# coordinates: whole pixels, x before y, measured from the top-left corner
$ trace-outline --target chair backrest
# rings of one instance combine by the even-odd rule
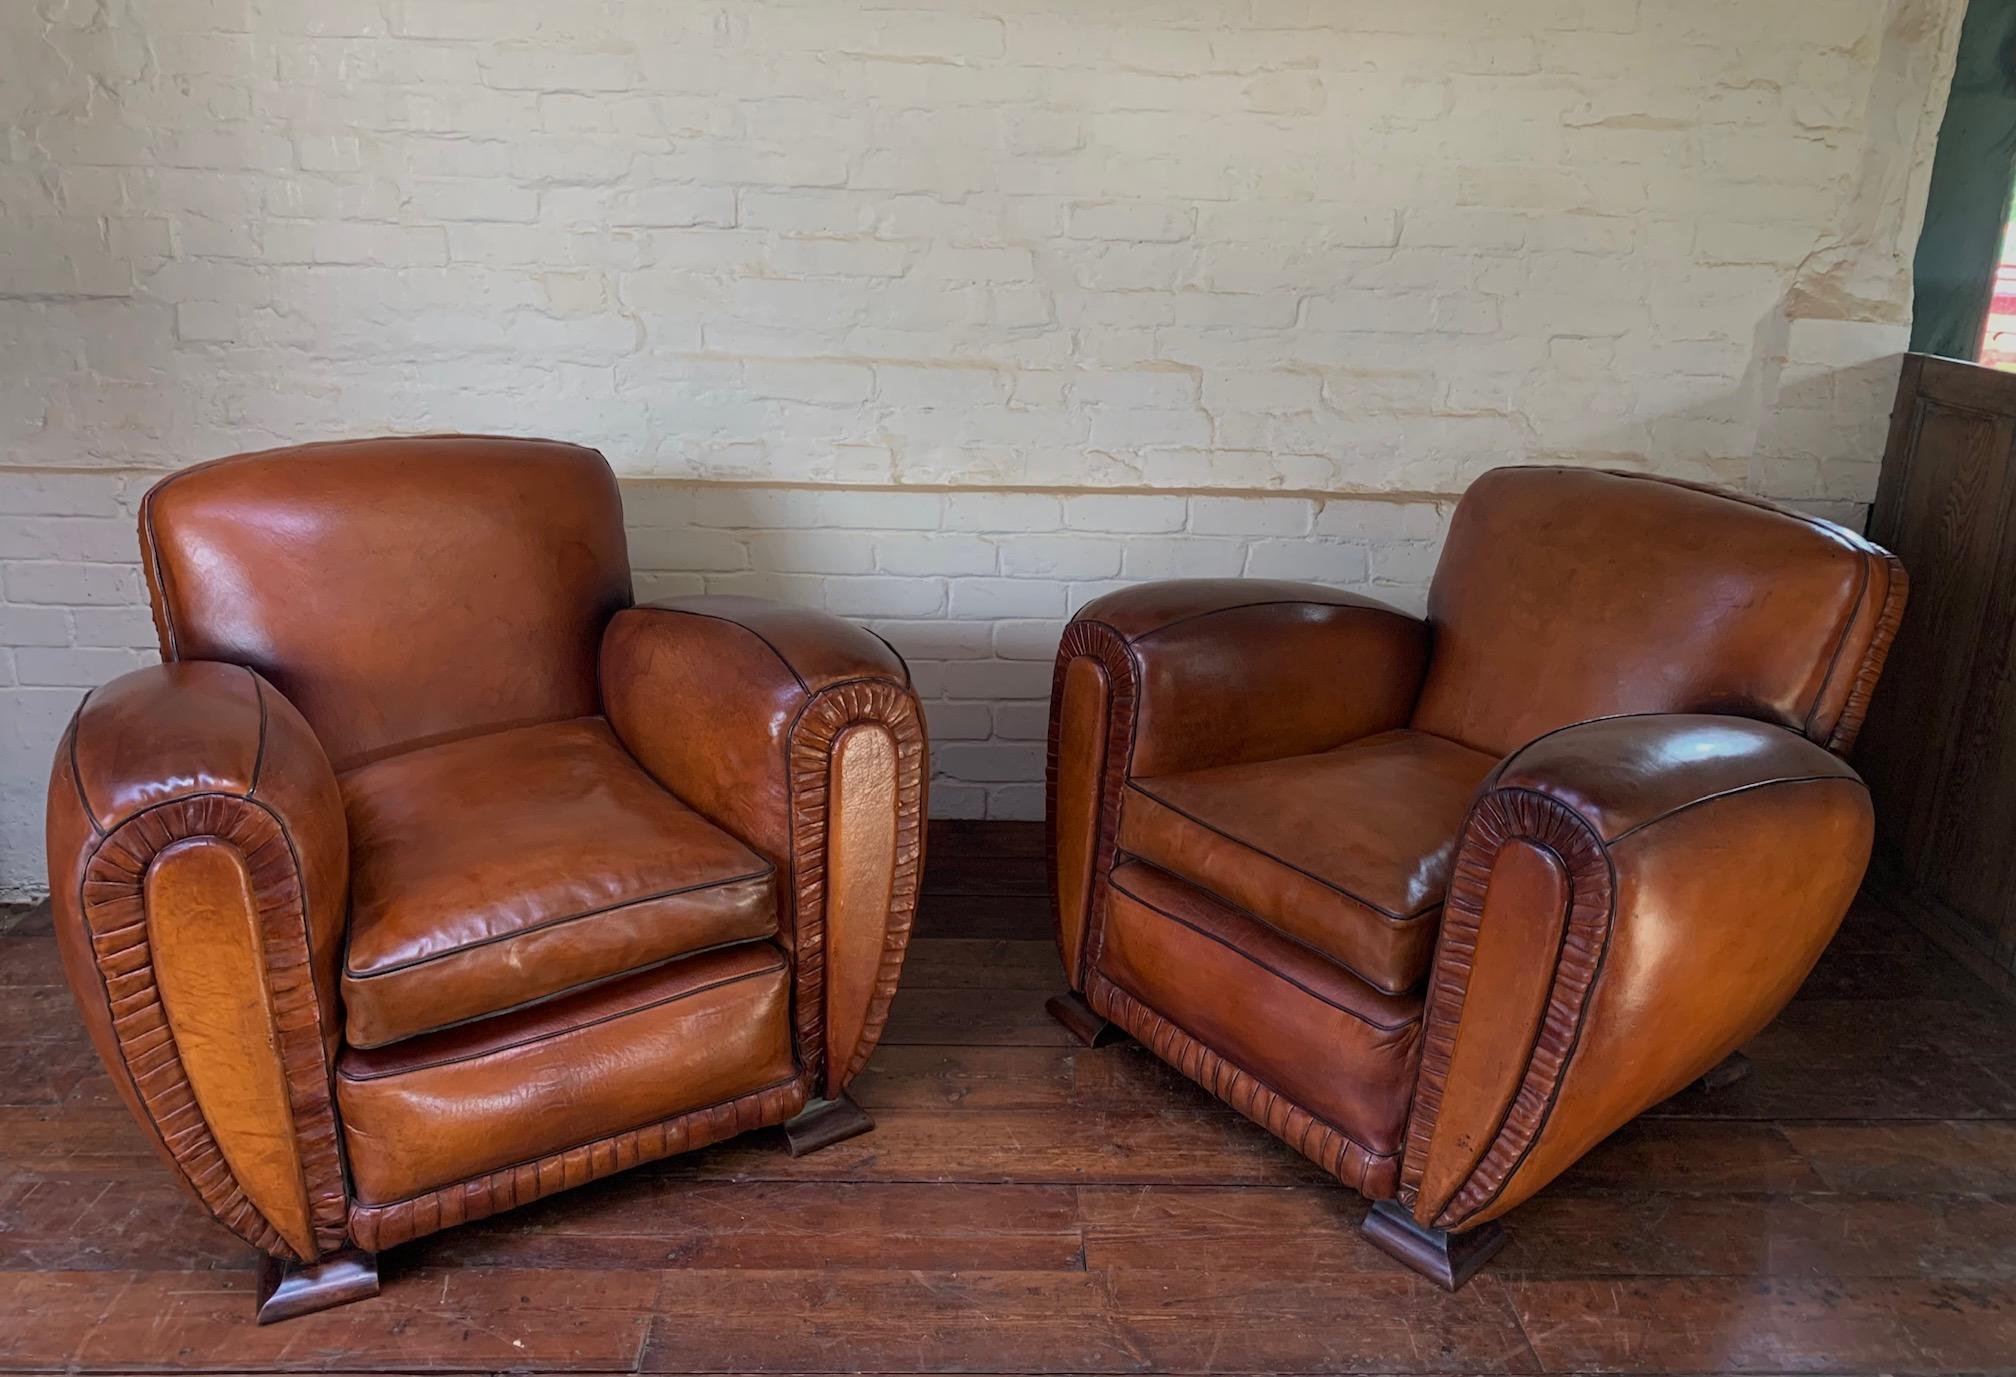
[[[602,627],[632,596],[620,496],[608,464],[593,450],[547,441],[466,435],[334,442],[237,456],[185,469],[154,485],[139,516],[143,557],[164,659],[229,661],[250,666],[272,681],[306,717],[338,770],[418,745],[496,728],[598,712],[596,663]]]
[[[1839,526],[1707,487],[1622,473],[1566,468],[1513,467],[1494,470],[1476,481],[1458,505],[1430,592],[1434,646],[1414,725],[1500,755],[1558,727],[1604,715],[1713,711],[1780,723],[1842,754],[1853,741],[1903,607],[1903,569],[1889,553]]]

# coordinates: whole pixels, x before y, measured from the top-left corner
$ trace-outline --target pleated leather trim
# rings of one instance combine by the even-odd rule
[[[296,854],[278,818],[257,801],[233,795],[201,794],[173,800],[136,813],[100,840],[86,866],[79,907],[85,922],[124,1066],[186,1183],[221,1224],[276,1258],[296,1255],[242,1191],[202,1115],[179,1055],[153,970],[144,897],[145,877],[154,858],[171,845],[192,838],[216,838],[241,852],[251,881],[283,1068],[315,1244],[321,1253],[344,1246],[347,1195]]]
[[[1371,1199],[1392,1198],[1397,1187],[1398,1155],[1374,1153],[1243,1070],[1095,971],[1088,985],[1087,996],[1093,1010],[1127,1030],[1163,1060],[1348,1186]]]
[[[1577,814],[1554,799],[1526,790],[1506,789],[1489,792],[1474,806],[1453,869],[1425,1014],[1422,1064],[1409,1123],[1400,1184],[1400,1199],[1411,1209],[1415,1207],[1446,1088],[1460,1021],[1471,978],[1487,890],[1498,853],[1508,841],[1526,841],[1555,853],[1568,876],[1571,896],[1563,944],[1532,1055],[1496,1136],[1433,1223],[1439,1228],[1455,1228],[1493,1200],[1539,1136],[1554,1105],[1566,1067],[1580,1037],[1589,996],[1610,938],[1614,913],[1614,877],[1601,840]]]
[[[812,696],[794,723],[789,742],[790,829],[795,912],[791,942],[795,968],[795,1028],[801,1065],[825,1066],[825,948],[828,829],[832,802],[829,775],[834,745],[851,726],[872,725],[888,731],[895,745],[897,765],[897,823],[890,907],[884,926],[880,965],[860,1038],[854,1049],[830,1049],[844,1058],[841,1086],[863,1067],[883,1034],[913,925],[923,859],[927,745],[924,725],[913,693],[888,680],[862,679],[833,685]]]
[[[806,1079],[802,1076],[710,1106],[494,1171],[402,1201],[380,1205],[354,1204],[349,1211],[349,1235],[359,1249],[376,1252],[446,1228],[500,1213],[644,1163],[696,1149],[790,1119],[805,1105]]]
[[[1092,658],[1104,669],[1108,683],[1108,733],[1103,775],[1099,785],[1101,801],[1090,874],[1092,878],[1079,971],[1067,973],[1074,988],[1083,988],[1096,968],[1108,899],[1106,879],[1113,867],[1121,798],[1128,779],[1136,724],[1139,689],[1135,662],[1126,640],[1113,628],[1097,621],[1073,621],[1064,631],[1053,673],[1046,767],[1046,871],[1054,880],[1049,887],[1053,928],[1062,960],[1066,950],[1059,891],[1054,879],[1058,872],[1057,808],[1065,676],[1073,659]]]

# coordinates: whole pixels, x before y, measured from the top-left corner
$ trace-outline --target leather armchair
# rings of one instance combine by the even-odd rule
[[[376,1292],[375,1252],[672,1153],[779,1123],[796,1153],[871,1127],[845,1093],[878,1041],[905,952],[922,858],[926,741],[904,664],[880,638],[823,614],[727,596],[634,606],[616,482],[598,453],[551,442],[452,436],[318,445],[220,460],[163,479],[143,503],[140,536],[165,664],[129,674],[87,696],[57,751],[47,811],[51,888],[64,967],[93,1040],[144,1134],[212,1216],[262,1252],[260,1319],[277,1319]]]
[[[1889,554],[1839,527],[1694,485],[1588,470],[1508,467],[1482,477],[1459,503],[1423,618],[1314,585],[1232,580],[1139,585],[1089,603],[1065,630],[1054,677],[1049,778],[1051,863],[1058,941],[1070,988],[1051,1011],[1089,1044],[1124,1031],[1374,1202],[1365,1228],[1384,1249],[1450,1288],[1462,1284],[1504,1239],[1497,1221],[1626,1121],[1716,1068],[1788,1002],[1841,922],[1867,864],[1872,832],[1867,790],[1845,761],[1903,608],[1905,573]]]

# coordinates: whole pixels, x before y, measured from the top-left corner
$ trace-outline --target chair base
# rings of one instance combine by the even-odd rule
[[[1496,1220],[1466,1233],[1456,1234],[1422,1225],[1394,1200],[1375,1201],[1362,1227],[1367,1238],[1378,1248],[1444,1289],[1452,1292],[1464,1285],[1507,1241],[1507,1234]]]
[[[795,1158],[807,1155],[874,1129],[874,1121],[845,1094],[834,1099],[814,1099],[797,1115],[783,1124],[789,1156]]]
[[[380,1289],[376,1254],[346,1248],[326,1256],[311,1265],[291,1262],[264,1255],[259,1258],[255,1320],[262,1325],[289,1319],[376,1296]]]
[[[1046,1002],[1046,1011],[1081,1043],[1090,1048],[1105,1046],[1123,1039],[1127,1035],[1123,1029],[1095,1013],[1079,992],[1067,992],[1053,997]]]
[[[1691,1084],[1687,1089],[1713,1093],[1725,1089],[1749,1077],[1754,1068],[1750,1059],[1741,1052],[1733,1052]]]

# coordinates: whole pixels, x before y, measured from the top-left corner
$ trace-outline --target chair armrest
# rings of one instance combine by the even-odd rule
[[[1722,716],[1647,715],[1589,721],[1545,735],[1505,759],[1478,794],[1456,858],[1427,999],[1423,1061],[1403,1158],[1400,1196],[1419,1222],[1454,1231],[1473,1227],[1516,1207],[1634,1115],[1679,1091],[1761,1029],[1795,993],[1845,916],[1868,862],[1873,823],[1866,787],[1844,762],[1820,746],[1777,726]]]
[[[796,1033],[801,1064],[818,1072],[825,1095],[836,1097],[864,1063],[879,1039],[907,945],[922,864],[927,748],[924,722],[900,656],[871,632],[823,613],[741,596],[702,596],[641,605],[617,613],[605,632],[601,654],[602,699],[612,728],[628,750],[662,785],[769,859],[786,879],[783,939],[794,961]]]
[[[66,974],[93,1041],[141,1127],[181,1179],[225,1227],[276,1257],[310,1261],[345,1244],[347,1194],[330,1076],[340,1031],[337,980],[346,920],[348,851],[343,805],[333,772],[310,726],[275,688],[246,667],[201,661],[160,665],[126,674],[88,695],[58,745],[48,800],[48,862],[59,947]]]
[[[1072,988],[1081,990],[1097,918],[1094,899],[1113,863],[1120,796],[1127,779],[1322,751],[1407,722],[1425,674],[1430,637],[1426,623],[1377,601],[1313,584],[1257,580],[1181,580],[1128,587],[1087,604],[1065,630],[1053,678],[1047,781],[1052,897],[1061,954]]]

